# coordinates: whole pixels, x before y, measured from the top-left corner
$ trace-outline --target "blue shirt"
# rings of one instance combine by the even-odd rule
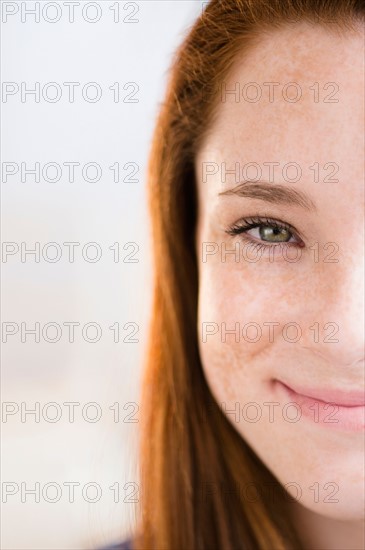
[[[102,549],[100,550],[133,550],[132,543],[132,539],[126,539],[124,541]]]

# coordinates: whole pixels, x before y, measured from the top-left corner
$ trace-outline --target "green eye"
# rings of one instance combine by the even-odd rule
[[[273,227],[266,225],[264,225],[259,228],[259,234],[261,239],[268,242],[288,242],[292,238],[292,234],[286,228]]]
[[[264,246],[277,245],[283,243],[295,244],[299,246],[303,246],[303,242],[296,232],[296,230],[286,223],[279,220],[257,217],[251,218],[243,218],[230,227],[226,231],[228,234],[233,236],[242,234],[243,239],[253,240],[257,243],[260,243]]]

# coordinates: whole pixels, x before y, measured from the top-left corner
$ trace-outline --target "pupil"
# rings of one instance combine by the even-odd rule
[[[286,242],[290,240],[290,233],[285,229],[274,227],[266,226],[262,226],[259,232],[262,239],[266,241],[277,242]]]

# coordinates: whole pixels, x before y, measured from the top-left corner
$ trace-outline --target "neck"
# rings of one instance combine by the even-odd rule
[[[302,542],[304,550],[337,550],[341,549],[362,550],[365,548],[365,529],[364,520],[342,520],[334,518],[330,518],[307,509],[299,503],[293,503],[290,509],[292,520]]]

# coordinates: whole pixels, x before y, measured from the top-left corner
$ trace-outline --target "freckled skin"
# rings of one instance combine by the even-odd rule
[[[348,520],[354,533],[359,533],[364,508],[364,432],[332,430],[303,418],[293,424],[283,418],[281,411],[286,402],[270,383],[274,378],[313,388],[362,389],[364,385],[363,264],[364,236],[364,40],[362,28],[337,35],[318,26],[298,24],[292,28],[286,27],[265,36],[248,55],[237,59],[227,80],[227,89],[234,89],[235,83],[294,82],[300,84],[303,94],[300,101],[294,104],[279,98],[282,86],[277,88],[274,102],[269,102],[265,90],[259,103],[235,102],[232,95],[219,105],[217,115],[196,158],[196,172],[199,200],[199,217],[196,244],[199,261],[199,281],[198,329],[201,357],[206,378],[216,400],[231,410],[237,400],[242,406],[250,401],[260,404],[264,414],[259,422],[236,421],[233,414],[226,415],[281,483],[296,482],[302,489],[300,513],[319,517]],[[221,170],[202,181],[202,162],[227,163],[227,168],[255,161],[261,166],[267,161],[296,162],[302,169],[302,177],[295,183],[284,182],[280,168],[275,173],[275,182],[303,191],[317,205],[314,212],[297,206],[277,204],[232,195],[219,198],[218,193],[237,184],[232,173],[223,183]],[[290,264],[279,252],[274,261],[270,263],[267,249],[257,262],[236,261],[232,253],[223,262],[220,253],[210,255],[202,262],[202,245],[207,242],[225,243],[227,250],[244,245],[241,235],[229,236],[224,229],[245,217],[268,216],[293,225],[304,236],[300,259]],[[261,326],[262,334],[258,342],[249,342],[242,337],[238,343],[231,333],[222,343],[222,330],[203,339],[203,322],[225,323],[228,329],[254,322]],[[272,342],[264,322],[297,323],[303,334],[298,342],[286,342],[279,329]],[[338,182],[322,182],[328,173],[322,169],[329,161],[339,165]],[[337,503],[323,502],[332,490],[323,488],[328,481],[338,484]],[[273,423],[269,421],[263,402],[280,402]],[[334,88],[323,89],[327,82],[338,84],[337,103],[322,102]],[[324,342],[334,326],[323,328],[329,322],[337,325],[336,342]],[[320,182],[315,183],[313,170],[308,169],[316,162],[322,167]],[[314,93],[308,88],[319,82],[320,102],[314,102]],[[308,488],[318,482],[320,489],[319,502],[315,502],[313,490]],[[320,323],[319,342],[314,341],[313,323]],[[335,263],[323,261],[334,250]],[[319,261],[315,261],[315,248],[319,249]],[[288,332],[289,338],[295,338],[295,332]],[[336,243],[327,249],[326,243]]]

